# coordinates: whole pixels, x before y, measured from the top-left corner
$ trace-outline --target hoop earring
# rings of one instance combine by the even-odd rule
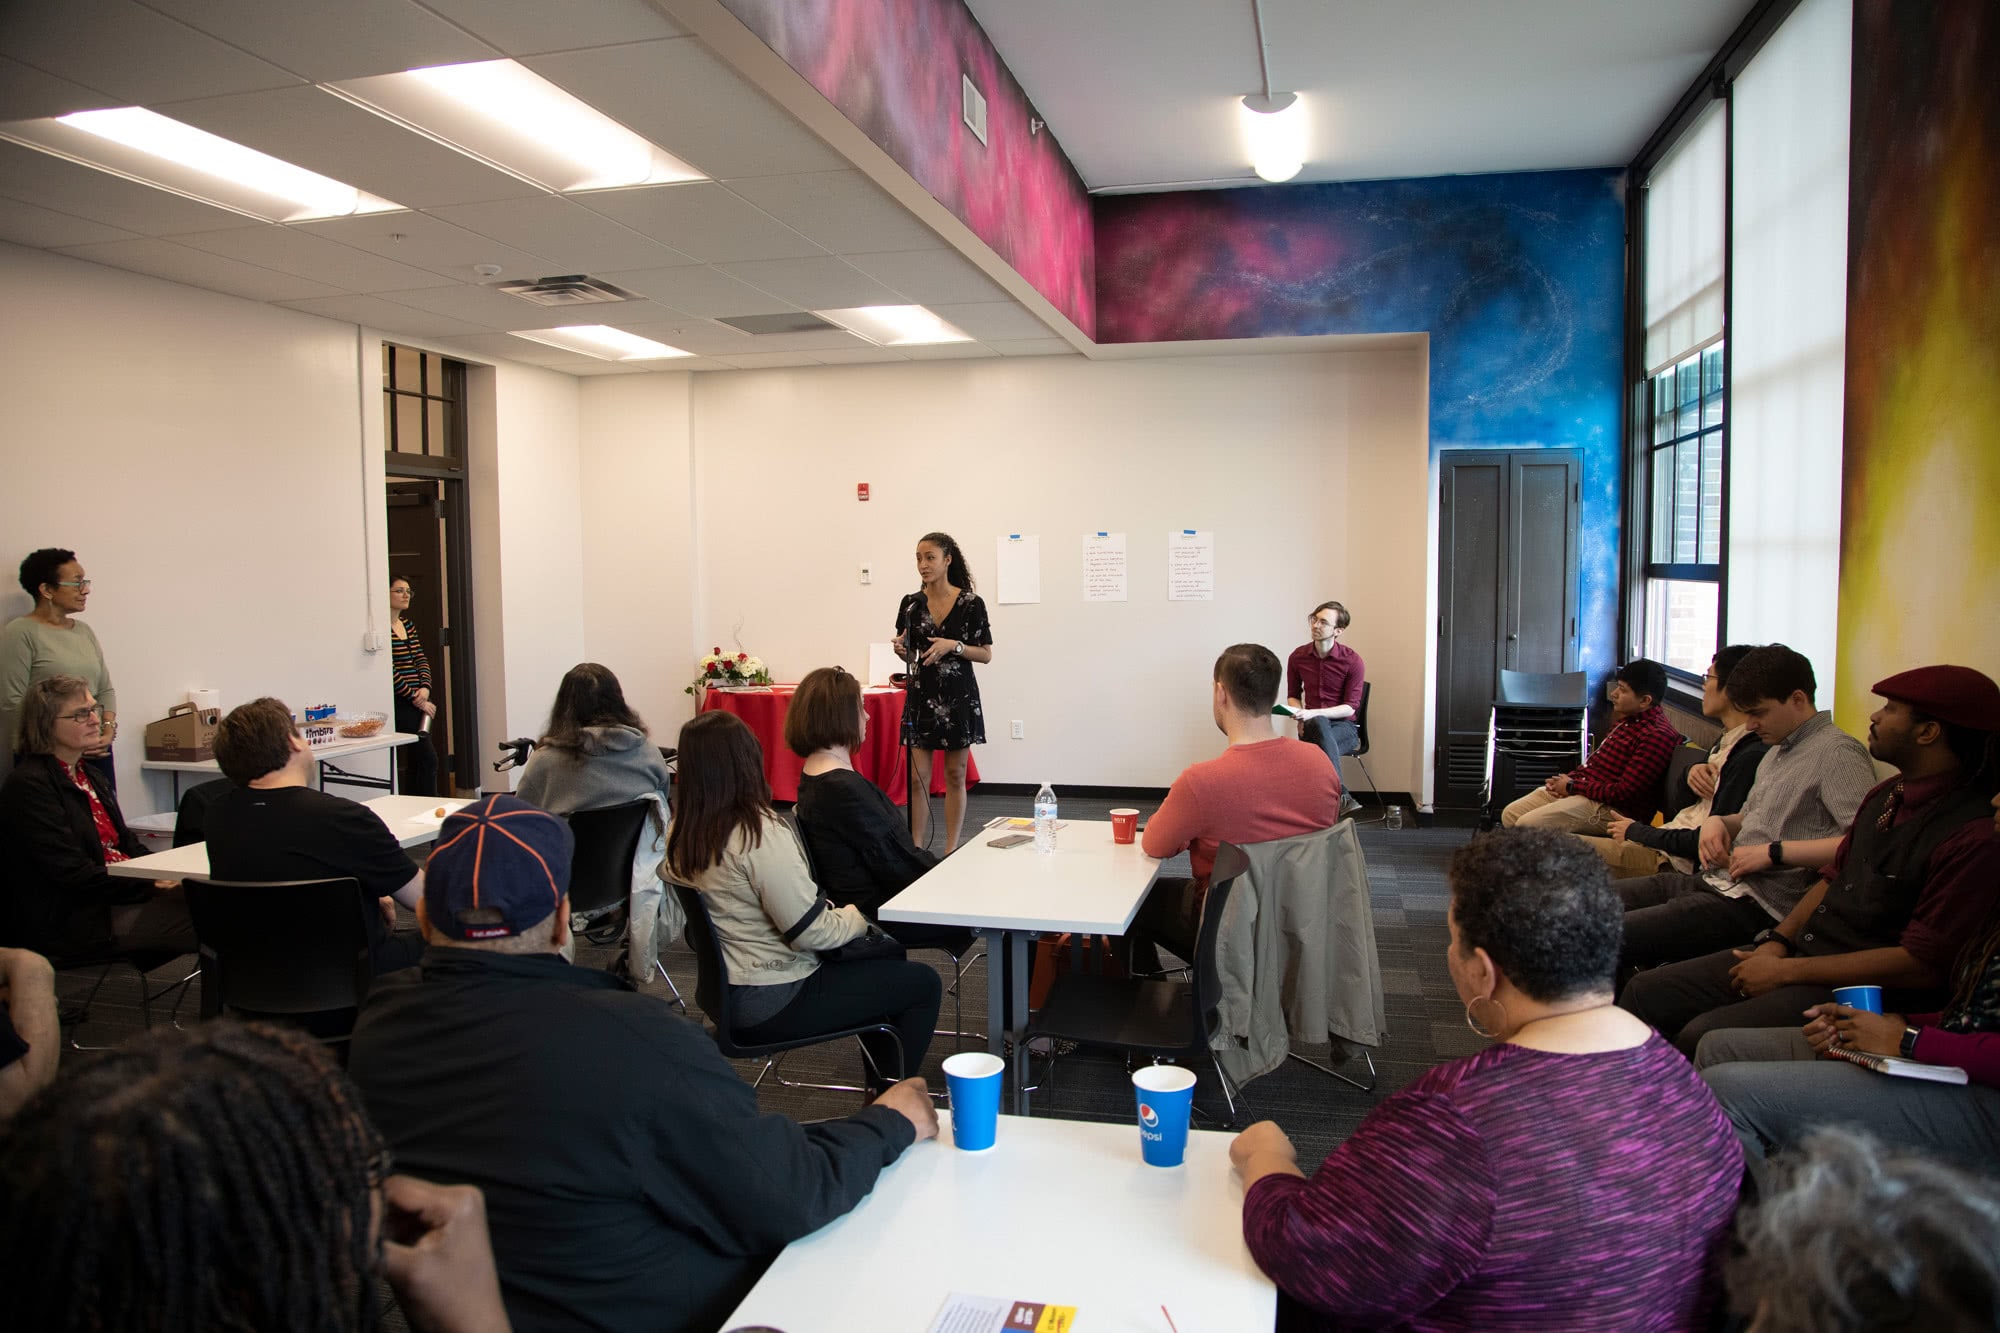
[[[1502,1025],[1505,1023],[1506,1013],[1503,1005],[1489,997],[1481,997],[1467,1003],[1465,1007],[1465,1023],[1475,1035],[1487,1040],[1497,1040],[1504,1028],[1490,1030],[1479,1022],[1475,1014],[1476,1006],[1482,1002],[1493,1004],[1500,1009]]]

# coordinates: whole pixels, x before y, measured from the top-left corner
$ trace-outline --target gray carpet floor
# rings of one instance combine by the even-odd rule
[[[1295,1141],[1303,1163],[1314,1164],[1351,1132],[1378,1101],[1438,1062],[1470,1053],[1483,1044],[1468,1031],[1445,968],[1447,889],[1443,872],[1451,852],[1472,836],[1464,829],[1406,827],[1396,832],[1365,822],[1359,830],[1368,868],[1386,996],[1389,1040],[1373,1054],[1379,1077],[1375,1093],[1364,1092],[1294,1061],[1243,1089],[1239,1120],[1274,1119]],[[1132,1115],[1132,1095],[1123,1056],[1083,1050],[1061,1056],[1050,1078],[1044,1059],[1032,1063],[1043,1085],[1033,1098],[1033,1113],[1084,1120],[1123,1121]],[[70,1034],[85,1045],[113,1044],[143,1030],[136,980],[123,970],[110,974],[92,1002],[87,1020]],[[852,1042],[802,1050],[788,1057],[779,1072],[787,1078],[808,1082],[858,1082],[860,1056]],[[848,1115],[861,1104],[857,1094],[786,1088],[767,1079],[759,1093],[761,1105],[805,1120]],[[965,1025],[978,1032],[985,1027],[986,980],[984,959],[972,963],[964,977]],[[981,795],[975,791],[969,802],[967,827],[974,828],[996,814],[1027,814],[1027,797]],[[685,945],[678,942],[662,957],[695,1016],[695,959]],[[1226,1110],[1212,1069],[1198,1068],[1197,1107],[1205,1123],[1219,1127]],[[60,974],[57,991],[66,1007],[80,1003],[96,979],[94,971]],[[1115,801],[1071,798],[1062,804],[1066,818],[1101,819]],[[923,1071],[935,1087],[943,1086],[939,1063],[956,1048],[953,1037],[941,1035],[932,1046]],[[617,950],[584,945],[578,963],[604,967]],[[154,985],[192,970],[192,958],[153,974]],[[919,952],[912,957],[935,964],[949,985],[950,965],[941,953]],[[192,1024],[197,1005],[191,996],[179,1010],[178,1021]],[[1185,858],[1176,858],[1162,872],[1187,874]],[[952,1027],[952,1002],[948,995],[941,1026]],[[747,1079],[757,1077],[758,1063],[738,1064]],[[1344,1071],[1366,1079],[1358,1057]],[[169,1021],[163,1005],[156,1007],[155,1022]],[[1324,1061],[1326,1052],[1304,1052]]]

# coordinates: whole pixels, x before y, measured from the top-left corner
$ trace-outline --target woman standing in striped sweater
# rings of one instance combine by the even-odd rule
[[[399,789],[406,794],[429,796],[437,794],[437,758],[432,737],[422,730],[424,721],[436,714],[436,705],[430,698],[432,681],[430,665],[414,626],[406,618],[413,597],[410,581],[400,577],[392,580],[390,591],[395,730],[421,734],[418,741],[398,748],[397,761],[400,766]]]

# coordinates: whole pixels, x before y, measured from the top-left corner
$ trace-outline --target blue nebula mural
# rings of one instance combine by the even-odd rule
[[[1625,258],[1622,172],[1590,170],[1269,187],[1097,198],[1095,202],[1098,340],[1105,343],[1411,332],[1430,334],[1430,449],[1574,447],[1583,455],[1579,620],[1581,664],[1597,681],[1615,665],[1623,479],[1620,433]]]

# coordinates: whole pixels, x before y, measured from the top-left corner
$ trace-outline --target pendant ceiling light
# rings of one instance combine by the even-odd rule
[[[1252,168],[1261,179],[1277,184],[1294,178],[1302,169],[1307,153],[1307,123],[1304,103],[1295,92],[1273,92],[1260,0],[1251,0],[1264,90],[1241,98],[1240,122]]]

